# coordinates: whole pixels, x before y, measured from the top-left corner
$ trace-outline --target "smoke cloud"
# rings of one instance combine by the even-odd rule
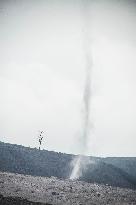
[[[87,150],[88,140],[90,129],[90,112],[91,94],[91,79],[92,61],[90,47],[90,40],[89,23],[88,25],[89,17],[89,6],[87,1],[85,1],[82,8],[83,20],[83,46],[85,58],[85,80],[83,94],[83,104],[82,123],[82,131],[80,141],[81,139],[81,155],[80,155],[74,159],[73,160],[72,164],[71,164],[73,168],[72,171],[70,178],[71,179],[78,179],[82,174],[83,168],[84,170],[86,166],[89,162],[90,164],[89,160],[85,160],[85,157],[82,155],[85,155]]]

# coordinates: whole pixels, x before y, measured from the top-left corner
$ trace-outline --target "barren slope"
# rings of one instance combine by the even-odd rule
[[[131,204],[136,204],[136,191],[130,189],[116,188],[109,186],[100,185],[96,184],[92,184],[79,181],[63,180],[58,179],[53,177],[50,178],[40,177],[27,176],[19,174],[4,173],[0,172],[0,194],[2,195],[0,198],[1,200],[2,196],[6,197],[13,197],[8,199],[8,200],[12,199],[10,203],[4,203],[7,204],[33,204],[29,201],[58,205],[70,205],[75,204],[90,205],[97,204],[95,205],[103,204],[107,205],[108,204],[120,205],[122,204],[126,205]],[[24,199],[19,203],[20,198],[13,198],[16,197],[20,197]],[[16,203],[16,199],[18,202]],[[2,205],[2,199],[1,202]],[[35,203],[38,204],[40,203]]]

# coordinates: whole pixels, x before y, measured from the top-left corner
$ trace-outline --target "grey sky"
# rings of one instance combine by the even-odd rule
[[[53,150],[70,153],[80,153],[80,145],[79,138],[81,131],[82,119],[82,103],[86,61],[84,51],[84,26],[87,27],[89,38],[88,46],[90,50],[90,56],[92,60],[93,68],[92,66],[91,87],[92,94],[91,101],[91,115],[90,124],[93,124],[88,141],[88,154],[102,156],[136,156],[136,128],[135,124],[136,120],[136,55],[136,5],[135,1],[88,1],[87,5],[84,9],[83,1],[46,1],[36,0],[32,1],[0,0],[0,91],[1,95],[0,106],[0,140],[6,142],[21,144],[33,147],[37,146],[37,130],[45,130],[45,136],[43,148]],[[83,12],[86,7],[87,13]]]

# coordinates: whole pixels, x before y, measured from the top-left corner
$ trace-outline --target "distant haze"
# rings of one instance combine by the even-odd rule
[[[80,138],[82,131],[83,96],[86,74],[86,61],[84,43],[85,38],[84,29],[88,32],[88,43],[91,62],[92,60],[91,77],[90,128],[86,150],[87,155],[104,156],[136,156],[136,72],[136,1],[132,0],[126,0],[114,1],[106,0],[86,1],[88,5],[87,10],[88,14],[85,21],[83,13],[83,4],[84,0],[67,0],[63,1],[59,0],[54,1],[42,0],[25,0],[21,1],[13,0],[1,0],[0,3],[0,141],[8,142],[33,147],[38,147],[38,130],[44,130],[45,133],[42,147],[45,149],[69,153],[80,154],[82,148]]]

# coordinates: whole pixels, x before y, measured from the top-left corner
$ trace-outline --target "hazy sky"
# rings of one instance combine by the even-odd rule
[[[84,33],[87,32],[88,40],[88,46],[92,62],[91,83],[91,113],[90,126],[91,130],[88,142],[88,147],[87,154],[99,156],[136,156],[136,59],[136,0],[95,1],[67,0],[62,1],[56,0],[49,1],[45,0],[0,0],[0,140],[6,142],[26,145],[24,146],[38,147],[38,139],[37,141],[38,130],[45,130],[43,145],[44,149],[52,150],[69,153],[80,153],[80,143],[79,138],[82,127],[82,116],[83,94],[85,79],[85,69],[86,63],[84,42],[86,41]]]

